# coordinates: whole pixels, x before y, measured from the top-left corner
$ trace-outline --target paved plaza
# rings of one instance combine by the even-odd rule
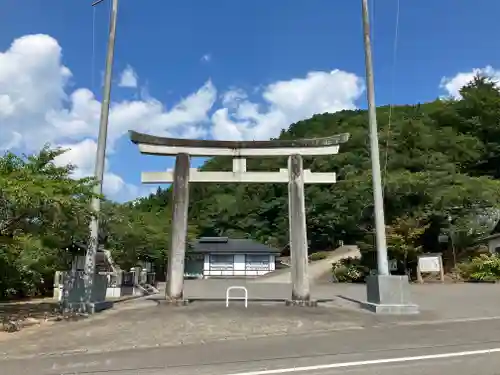
[[[120,375],[262,375],[303,373],[307,375],[356,374],[411,374],[424,373],[430,375],[450,374],[465,375],[475,374],[496,375],[500,366],[499,318],[443,322],[401,321],[385,322],[333,310],[329,316],[325,310],[295,308],[284,310],[280,307],[267,310],[263,305],[247,309],[235,308],[226,312],[226,323],[217,319],[222,313],[221,308],[209,302],[204,316],[191,307],[184,309],[185,319],[193,324],[220,323],[224,326],[201,327],[200,335],[207,337],[216,330],[231,332],[246,330],[247,337],[233,337],[226,339],[213,336],[211,341],[163,346],[171,333],[161,331],[174,328],[181,320],[170,308],[159,307],[154,314],[145,307],[142,314],[151,317],[151,326],[143,333],[147,324],[140,319],[135,330],[133,322],[124,323],[123,319],[139,319],[139,309],[129,307],[84,321],[63,325],[19,338],[1,348],[11,353],[0,361],[2,373],[17,375],[100,374],[111,372]],[[154,331],[157,346],[124,348],[134,335],[139,342],[146,343],[140,335],[152,335]],[[289,334],[275,331],[267,336],[262,332],[278,326],[286,319],[275,316],[273,312],[286,314]],[[259,318],[266,327],[252,331],[248,327],[255,327]],[[194,333],[195,329],[185,325],[180,329],[185,333]],[[34,353],[38,350],[47,350],[58,348],[58,353]],[[47,344],[43,345],[38,335],[46,335]],[[110,319],[114,320],[113,328],[104,326],[110,323]],[[242,325],[241,330],[236,330],[238,323]],[[56,345],[57,340],[65,341]]]
[[[420,306],[421,316],[428,318],[433,317],[437,319],[455,319],[460,318],[500,316],[500,284],[486,284],[466,283],[446,284],[435,283],[431,284],[411,284],[411,294],[414,302]],[[200,300],[212,300],[225,301],[226,289],[230,286],[243,286],[247,288],[249,301],[283,301],[291,297],[291,285],[286,283],[274,283],[254,282],[250,280],[190,280],[185,283],[185,295],[187,299]],[[345,309],[355,310],[359,309],[359,303],[366,301],[366,286],[359,284],[349,284],[319,283],[311,286],[311,298],[320,301],[322,306],[330,306]],[[234,291],[231,295],[243,295],[238,291]],[[159,298],[163,298],[160,294]]]
[[[0,359],[18,358],[58,353],[86,353],[123,350],[133,348],[161,347],[283,335],[298,335],[314,332],[327,332],[339,330],[358,330],[372,327],[410,325],[425,322],[440,322],[454,320],[486,319],[500,317],[500,285],[492,284],[411,285],[414,298],[421,308],[421,314],[413,316],[389,316],[375,315],[360,309],[356,300],[363,300],[365,292],[364,285],[327,284],[314,286],[313,295],[324,300],[318,307],[287,307],[284,303],[271,300],[250,301],[247,310],[240,301],[231,301],[230,307],[226,308],[223,299],[211,301],[197,301],[182,307],[169,306],[147,297],[118,304],[111,310],[76,321],[66,321],[43,324],[39,327],[31,327],[12,334],[0,341]],[[283,285],[274,291],[282,292],[289,286]]]

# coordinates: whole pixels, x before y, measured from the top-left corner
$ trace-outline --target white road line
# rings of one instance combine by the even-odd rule
[[[500,320],[500,316],[492,316],[488,317],[483,317],[461,318],[450,319],[432,320],[425,320],[405,321],[396,323],[395,325],[400,326],[428,325],[437,324],[450,324],[457,323],[478,322],[483,321]]]
[[[328,364],[289,368],[285,368],[270,370],[253,371],[247,372],[228,374],[226,375],[266,375],[283,374],[299,372],[305,372],[341,368],[361,366],[394,363],[409,362],[427,360],[471,356],[486,354],[500,353],[500,348],[491,348],[493,349],[488,349],[472,351],[467,351],[447,353],[426,355],[394,358],[380,359],[361,361],[348,362]]]

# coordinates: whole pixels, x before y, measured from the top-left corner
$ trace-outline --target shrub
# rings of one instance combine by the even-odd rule
[[[352,258],[350,257],[339,261],[332,264],[332,276],[336,282],[354,282],[352,283],[364,282],[365,278],[369,273],[369,269],[361,263],[361,259],[357,258]]]
[[[322,252],[316,252],[309,255],[309,260],[312,261],[316,261],[325,259],[328,257],[329,253],[325,251],[320,251]]]
[[[493,281],[500,280],[500,258],[498,255],[488,254],[484,254],[473,258],[469,261],[461,263],[457,266],[457,271],[461,278],[465,280],[478,281]]]

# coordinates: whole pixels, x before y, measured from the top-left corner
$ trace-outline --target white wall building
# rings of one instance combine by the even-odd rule
[[[488,245],[490,252],[499,254],[500,256],[500,233],[498,233],[498,234],[490,236],[490,237],[488,240]]]
[[[267,246],[248,239],[230,239],[226,237],[203,237],[191,244],[192,248],[186,260],[185,273],[185,277],[198,277],[202,278],[219,277],[253,277],[260,276],[275,270],[276,257],[280,254],[278,251]]]
[[[484,240],[487,244],[490,252],[495,253],[500,255],[500,221],[499,221],[492,232],[488,237],[484,238]]]

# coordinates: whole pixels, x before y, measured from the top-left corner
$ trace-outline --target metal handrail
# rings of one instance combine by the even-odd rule
[[[244,297],[232,297],[232,299],[242,300],[243,298],[245,307],[246,309],[248,305],[248,291],[246,287],[240,286],[231,286],[226,289],[226,307],[230,306],[229,305],[230,295],[230,291],[238,289],[239,290],[243,290],[245,294],[244,293]]]

